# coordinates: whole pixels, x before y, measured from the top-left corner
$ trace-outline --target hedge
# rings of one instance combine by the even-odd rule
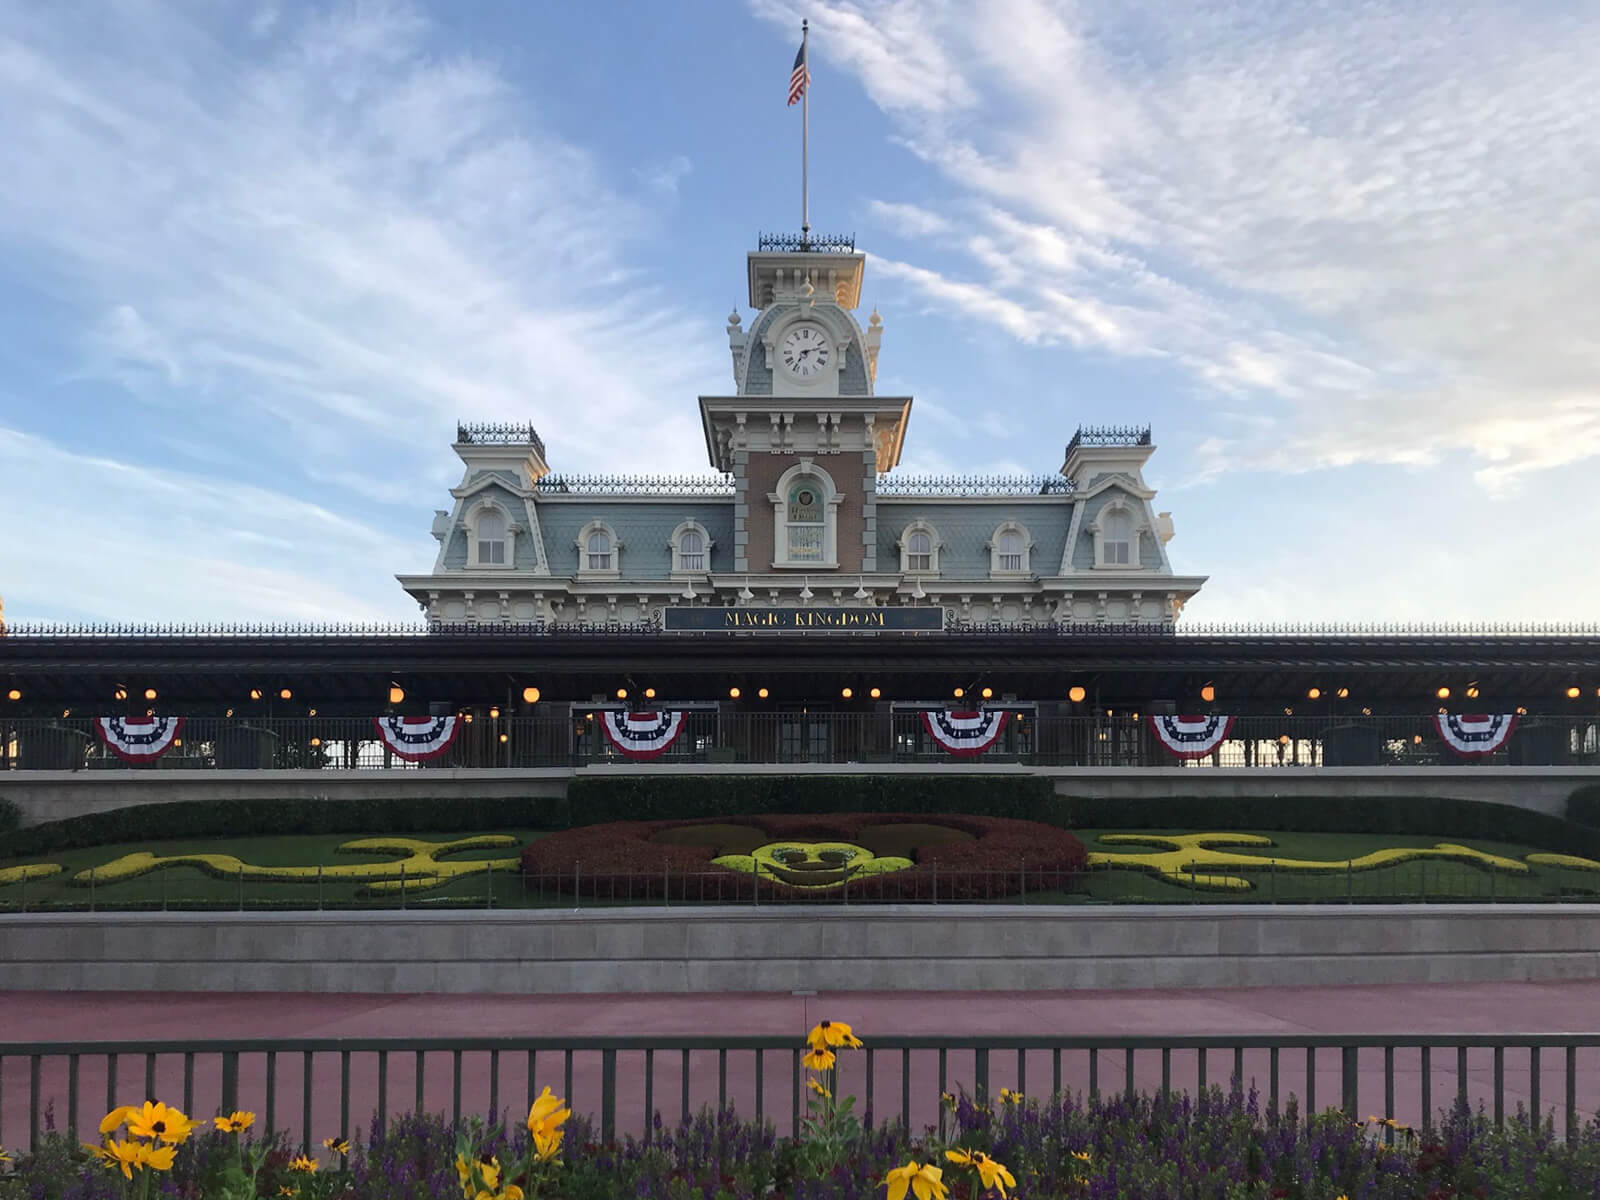
[[[1589,828],[1600,828],[1600,784],[1593,784],[1580,787],[1573,791],[1567,800],[1566,813],[1567,819]]]
[[[521,798],[437,799],[431,798],[185,801],[138,805],[33,826],[0,836],[0,858],[32,856],[97,845],[204,837],[241,837],[292,834],[396,834],[458,832],[476,833],[498,828],[559,829],[567,824],[567,804],[555,798]]]
[[[1437,797],[1205,797],[1185,796],[1141,799],[1063,798],[1066,826],[1079,829],[1172,829],[1194,832],[1209,830],[1269,830],[1285,832],[1368,833],[1500,841],[1600,858],[1600,828],[1510,805]]]
[[[19,806],[13,801],[5,797],[0,797],[0,834],[6,834],[20,827],[22,815]]]
[[[785,813],[962,813],[1039,820],[1058,825],[1065,810],[1051,780],[1032,775],[757,775],[653,776],[642,774],[610,777],[578,777],[569,785],[568,797],[573,823],[585,825],[620,820],[658,820]]]

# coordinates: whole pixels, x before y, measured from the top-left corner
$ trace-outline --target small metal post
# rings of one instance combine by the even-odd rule
[[[29,875],[28,871],[24,869],[21,876],[21,910],[24,915],[28,912],[28,898],[27,887]]]
[[[323,910],[324,903],[323,894],[323,868],[321,864],[317,865],[317,908],[319,912]]]
[[[400,867],[400,897],[402,910],[406,910],[406,872],[404,862]]]
[[[752,857],[752,900],[753,906],[759,906],[759,861]]]
[[[1347,904],[1353,904],[1353,860],[1347,860]]]
[[[95,912],[96,904],[96,868],[92,867],[89,870],[90,904],[90,913]]]
[[[161,887],[161,896],[162,912],[168,911],[167,888],[167,880],[168,870],[164,865],[160,871]]]
[[[938,899],[938,865],[937,860],[932,863],[932,902],[937,905]]]
[[[581,877],[580,873],[581,865],[579,862],[574,862],[574,909],[581,908],[581,889],[580,885]]]
[[[242,912],[244,908],[243,869],[242,864],[237,871],[237,886],[238,910]]]
[[[493,906],[493,866],[492,862],[488,864],[486,872],[487,879],[486,896],[486,902],[485,907],[492,910]]]
[[[664,862],[663,869],[663,907],[670,907],[670,862]],[[647,1124],[646,1133],[648,1137],[649,1129]]]

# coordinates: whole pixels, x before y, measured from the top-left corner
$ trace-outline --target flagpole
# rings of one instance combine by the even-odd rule
[[[810,77],[809,70],[808,35],[808,20],[802,19],[802,51],[804,67],[806,73],[805,86],[802,96],[803,113],[802,154],[802,243],[809,242],[808,193],[808,161]]]

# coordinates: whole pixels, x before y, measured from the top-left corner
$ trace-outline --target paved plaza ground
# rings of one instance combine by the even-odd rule
[[[766,1036],[796,1039],[821,1018],[849,1021],[863,1038],[949,1034],[961,1037],[1424,1035],[1436,1038],[1429,1078],[1434,1107],[1450,1103],[1457,1091],[1455,1034],[1553,1034],[1594,1032],[1600,1012],[1600,981],[1165,991],[1134,991],[512,996],[0,992],[0,1042],[390,1038],[659,1037],[649,1107],[675,1122],[683,1100],[683,1055],[669,1046],[675,1036]],[[377,1056],[359,1052],[351,1056],[348,1119],[341,1109],[339,1054],[316,1055],[310,1092],[312,1138],[363,1125],[377,1106]],[[909,1095],[914,1126],[936,1121],[939,1081],[936,1053],[915,1053],[903,1092],[901,1054],[878,1052],[872,1070],[874,1105],[881,1120],[899,1115],[903,1095]],[[463,1112],[518,1108],[528,1088],[528,1055],[518,1050],[492,1064],[487,1053],[463,1054],[460,1094]],[[754,1052],[696,1052],[689,1071],[691,1110],[726,1094],[744,1114],[754,1112],[758,1078]],[[533,1082],[569,1091],[579,1111],[598,1111],[601,1065],[598,1052],[540,1053]],[[26,1140],[31,1063],[13,1056],[0,1067],[0,1144],[15,1146]],[[759,1068],[762,1112],[786,1132],[792,1121],[792,1055],[770,1051]],[[278,1056],[273,1121],[298,1136],[304,1124],[305,1096],[302,1055]],[[642,1130],[646,1107],[644,1053],[624,1051],[617,1060],[618,1129]],[[1394,1116],[1415,1123],[1421,1116],[1421,1061],[1415,1049],[1396,1052]],[[108,1092],[104,1058],[83,1058],[78,1069],[79,1126],[93,1127]],[[448,1113],[456,1104],[450,1053],[429,1054],[422,1087],[426,1107]],[[415,1054],[392,1055],[385,1069],[390,1113],[412,1108],[416,1094]],[[49,1058],[39,1068],[41,1098],[53,1101],[55,1123],[66,1127],[70,1087],[67,1059]],[[1384,1111],[1383,1051],[1374,1049],[1359,1059],[1361,1115]],[[1580,1114],[1600,1108],[1600,1050],[1583,1050],[1572,1082]],[[1511,1048],[1503,1058],[1507,1113],[1530,1098],[1529,1052]],[[220,1097],[220,1063],[202,1056],[193,1064],[193,1108],[209,1114]],[[261,1110],[266,1100],[265,1055],[247,1055],[239,1066],[240,1102]],[[1566,1089],[1564,1053],[1543,1051],[1542,1106],[1562,1111]],[[1317,1105],[1339,1102],[1339,1052],[1324,1049],[1314,1064]],[[1492,1054],[1485,1048],[1468,1056],[1468,1094],[1492,1107]],[[144,1098],[145,1059],[120,1057],[115,1092],[118,1103]],[[1031,1052],[1023,1063],[1025,1091],[1048,1093],[1055,1065],[1049,1050]],[[157,1097],[178,1102],[184,1086],[182,1054],[156,1062]],[[1280,1091],[1306,1096],[1304,1051],[1281,1055]],[[1101,1054],[1096,1077],[1102,1091],[1123,1087],[1126,1065],[1120,1052]],[[1080,1090],[1090,1083],[1087,1051],[1063,1054],[1062,1084]],[[990,1089],[1019,1083],[1016,1052],[993,1052]],[[1161,1086],[1161,1054],[1150,1050],[1135,1058],[1135,1083],[1141,1089]],[[1193,1086],[1199,1076],[1197,1055],[1180,1051],[1168,1063],[1173,1086]],[[848,1055],[841,1086],[866,1097],[866,1055]],[[1264,1049],[1246,1054],[1245,1078],[1268,1090],[1269,1055]],[[971,1051],[948,1055],[946,1084],[972,1080]],[[1212,1051],[1207,1079],[1224,1084],[1233,1067],[1231,1051]]]

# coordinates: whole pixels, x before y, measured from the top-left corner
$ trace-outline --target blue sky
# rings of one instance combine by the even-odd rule
[[[864,301],[885,317],[879,390],[916,396],[904,470],[1053,471],[1078,423],[1153,423],[1159,448],[1147,474],[1176,523],[1174,568],[1212,577],[1187,614],[1193,621],[1590,620],[1600,578],[1595,460],[1600,451],[1600,139],[1600,9],[1558,2],[1342,3],[888,0],[664,4],[226,3],[219,0],[0,0],[0,505],[0,589],[8,619],[408,619],[416,614],[391,576],[431,565],[430,516],[460,471],[449,446],[456,419],[533,421],[557,470],[707,470],[693,399],[730,386],[724,326],[757,231],[798,227],[799,112],[783,103],[801,15],[812,20],[812,224],[854,235],[870,256]]]

